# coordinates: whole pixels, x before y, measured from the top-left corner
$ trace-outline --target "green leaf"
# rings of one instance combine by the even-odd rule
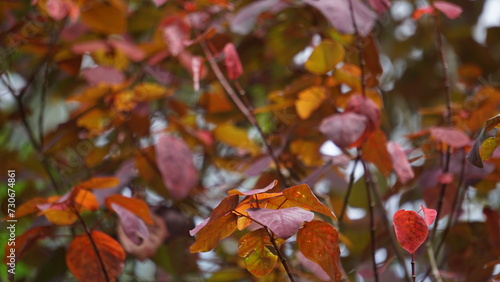
[[[244,261],[248,271],[258,277],[263,277],[270,273],[276,264],[278,257],[266,246],[272,246],[269,235],[264,228],[259,229],[248,233],[239,239],[239,244],[238,255],[245,258]],[[279,246],[285,241],[278,238],[276,241]]]

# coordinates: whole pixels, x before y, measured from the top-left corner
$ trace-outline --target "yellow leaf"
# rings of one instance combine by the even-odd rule
[[[324,40],[316,47],[311,55],[305,64],[305,68],[312,73],[317,74],[324,74],[334,69],[337,64],[343,60],[345,55],[345,51],[342,45],[336,41],[328,40]]]
[[[321,104],[327,97],[325,88],[321,86],[313,86],[304,90],[298,94],[298,99],[295,103],[296,109],[298,114],[301,119],[305,119],[309,118],[314,111],[319,108]]]
[[[256,155],[260,152],[260,148],[248,137],[247,131],[232,125],[228,123],[221,125],[214,129],[213,134],[216,139],[221,142],[225,144],[239,149],[248,151],[251,155]]]
[[[489,137],[481,144],[480,151],[480,155],[482,160],[485,160],[490,159],[496,149],[500,144],[500,140],[499,137]]]
[[[113,109],[122,112],[127,112],[132,110],[136,106],[136,102],[134,99],[134,93],[131,91],[124,91],[115,95],[113,103]]]
[[[296,154],[302,161],[306,166],[316,166],[322,164],[320,153],[320,148],[321,144],[312,141],[298,140],[294,140],[291,144],[290,148],[292,153]]]
[[[99,109],[94,109],[81,116],[77,121],[77,126],[82,127],[84,127],[89,130],[91,134],[97,134],[103,131],[108,124],[109,123],[109,119],[104,111]]]
[[[172,95],[173,93],[172,91],[158,84],[154,83],[141,83],[134,88],[134,94],[135,100],[140,101],[151,101],[166,97]]]
[[[82,10],[81,18],[84,24],[88,26],[91,29],[97,32],[101,32],[107,34],[120,34],[126,31],[127,22],[126,15],[125,11],[115,6],[107,4],[103,2],[93,2],[87,6],[88,8]]]

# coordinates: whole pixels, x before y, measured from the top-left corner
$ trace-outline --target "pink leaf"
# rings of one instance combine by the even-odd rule
[[[191,61],[193,77],[193,85],[194,91],[199,91],[200,87],[200,77],[202,70],[202,58],[198,56],[194,56]]]
[[[136,245],[140,245],[143,240],[148,240],[150,234],[147,226],[144,221],[128,210],[115,203],[111,203],[112,209],[117,213],[120,218],[120,222],[127,237]]]
[[[394,142],[389,142],[387,145],[387,149],[390,155],[392,160],[393,168],[399,180],[402,184],[406,184],[409,181],[415,177],[414,173],[405,153],[400,146],[400,145]]]
[[[304,221],[310,222],[314,217],[314,213],[297,207],[291,207],[277,210],[273,209],[259,208],[261,209],[248,209],[247,211],[251,218],[263,224],[269,228],[280,238],[286,239],[297,233],[300,227]]]
[[[131,42],[122,40],[112,39],[110,41],[109,39],[109,44],[115,48],[116,49],[121,51],[130,59],[135,62],[137,62],[141,61],[145,58],[145,54],[144,51]]]
[[[439,174],[438,181],[439,183],[444,184],[449,184],[453,182],[454,178],[453,174],[451,173],[444,173],[440,175]]]
[[[290,5],[283,1],[277,0],[263,0],[251,2],[238,11],[238,12],[231,21],[230,26],[232,31],[236,33],[243,34],[248,34],[254,26],[258,17],[265,12],[274,14],[280,11],[289,6]]]
[[[422,16],[426,14],[433,14],[434,10],[435,9],[431,6],[424,6],[426,7],[422,7],[414,11],[412,18],[415,20],[417,20]]]
[[[433,138],[445,144],[446,144],[455,149],[462,148],[469,145],[471,142],[470,138],[466,134],[459,130],[451,128],[438,127],[434,127],[429,130]]]
[[[435,1],[434,3],[433,1],[433,6],[440,11],[446,16],[450,19],[454,19],[460,16],[462,12],[462,8],[459,6],[449,2],[445,1]]]
[[[224,60],[225,58],[225,63],[229,79],[234,80],[238,78],[243,74],[243,70],[241,62],[237,52],[234,45],[231,43],[227,43],[224,48],[223,51],[225,55]]]
[[[337,146],[345,148],[345,147],[349,147],[356,143],[363,135],[367,127],[368,123],[368,118],[362,115],[357,114],[352,112],[346,112],[339,114],[335,114],[331,116],[324,119],[320,125],[319,130],[328,138],[334,142]]]
[[[188,196],[190,191],[198,184],[198,172],[194,164],[191,152],[187,146],[182,140],[166,134],[161,134],[155,147],[156,151],[156,160],[160,171],[162,175],[164,184],[169,191],[174,200],[179,200]]]
[[[67,16],[69,12],[69,7],[67,2],[66,1],[56,0],[48,0],[46,3],[46,10],[50,17],[52,17],[54,20],[59,21],[61,20]]]
[[[373,9],[378,13],[380,14],[385,12],[391,5],[392,4],[388,1],[390,0],[368,0],[368,2]]]
[[[241,192],[235,189],[228,191],[228,194],[231,195],[236,194],[242,196],[247,196],[254,195],[259,193],[263,193],[273,188],[277,185],[278,181],[276,180],[274,180],[274,181],[264,188],[260,189],[256,189],[246,192]]]
[[[117,84],[123,82],[125,78],[124,74],[120,71],[114,68],[105,66],[99,66],[94,68],[88,68],[81,71],[83,76],[87,82],[91,84],[96,85],[100,83]]]
[[[396,235],[398,241],[405,250],[412,254],[419,248],[426,239],[428,234],[428,228],[423,218],[414,211],[398,210],[394,215],[393,219],[394,227]]]
[[[381,121],[381,115],[380,110],[377,104],[372,100],[361,95],[354,95],[350,97],[350,98],[345,108],[345,112],[353,112],[357,114],[362,115],[368,118],[370,129],[373,130],[377,129],[380,125]]]
[[[339,0],[335,1],[327,0],[304,0],[305,3],[314,7],[319,10],[330,23],[334,27],[341,33],[352,34],[354,33],[354,28],[351,20],[350,13],[349,0]],[[368,35],[372,29],[378,16],[364,4],[360,1],[352,1],[356,23],[359,33],[363,36]]]
[[[425,208],[422,204],[421,207],[424,214],[424,219],[427,224],[427,225],[431,225],[435,220],[437,215],[437,211],[433,209]]]
[[[89,41],[78,43],[73,44],[73,45],[71,49],[73,53],[78,54],[83,54],[87,52],[91,52],[102,51],[107,52],[111,51],[111,49],[108,44],[107,44],[102,40],[91,40],[93,41]]]
[[[179,54],[184,50],[185,46],[184,42],[189,39],[189,26],[180,18],[172,16],[166,19],[162,22],[163,30],[163,38],[168,47],[168,49],[173,56],[177,56]]]

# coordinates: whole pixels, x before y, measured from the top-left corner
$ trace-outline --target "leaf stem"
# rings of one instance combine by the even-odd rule
[[[412,281],[415,282],[416,282],[415,264],[414,255],[414,253],[412,253],[411,256],[411,261],[412,277]]]

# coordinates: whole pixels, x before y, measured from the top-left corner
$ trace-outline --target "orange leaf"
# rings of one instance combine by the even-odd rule
[[[139,217],[147,224],[153,224],[153,222],[148,205],[142,200],[134,198],[130,198],[119,195],[112,195],[106,198],[106,206],[111,210],[113,210],[111,203],[117,204],[126,209],[130,211]]]
[[[261,228],[248,233],[239,239],[238,255],[245,258],[244,260],[247,270],[254,275],[258,277],[263,277],[270,273],[276,264],[278,258],[267,246],[272,246],[269,235],[264,228]],[[278,245],[282,244],[284,240],[278,238]]]
[[[422,217],[413,211],[399,210],[394,215],[393,219],[394,227],[396,235],[398,241],[405,250],[412,254],[417,250],[426,239],[428,234],[428,228],[426,223]]]
[[[93,241],[97,248],[107,275],[104,275],[103,268],[97,255],[92,242],[87,234],[75,237],[68,247],[66,255],[66,262],[69,269],[76,278],[80,281],[90,281],[94,282],[105,281],[117,281],[116,277],[120,274],[124,267],[125,259],[125,252],[121,245],[110,236],[100,231],[92,231],[91,236]]]
[[[304,120],[309,118],[315,110],[316,111],[320,106],[326,100],[327,96],[326,88],[319,86],[312,86],[302,91],[298,94],[298,98],[295,103],[296,110],[300,118]]]
[[[119,8],[112,5],[106,3],[94,2],[90,2],[86,9],[82,10],[81,19],[84,24],[94,31],[106,34],[120,34],[125,31],[127,26],[126,13]]]
[[[369,135],[366,141],[362,146],[363,156],[365,160],[375,164],[378,169],[383,175],[387,176],[391,173],[393,166],[391,157],[387,149],[387,139],[384,132],[379,129],[373,133]]]
[[[321,267],[330,277],[331,281],[339,281],[342,277],[340,262],[340,253],[338,233],[334,227],[327,223],[315,220],[315,221],[305,223],[304,227],[299,230],[297,236],[297,240],[298,246],[303,255],[310,260],[321,266]]]
[[[98,202],[94,195],[90,191],[77,189],[74,188],[69,194],[59,198],[51,204],[42,205],[38,205],[39,209],[43,210],[43,213],[48,220],[53,223],[59,225],[68,225],[74,223],[78,218],[75,212],[82,213],[80,212],[91,210],[97,210],[99,206]],[[44,208],[41,206],[45,206],[48,205],[48,207]],[[51,202],[51,197],[47,200]],[[72,205],[74,209],[70,206]]]
[[[196,241],[190,248],[190,253],[201,252],[206,252],[212,250],[217,244],[220,240],[228,236],[236,229],[238,217],[233,213],[224,216],[207,224],[207,225],[197,232],[196,237]]]
[[[213,221],[219,218],[224,216],[236,208],[238,204],[239,198],[237,195],[232,195],[224,198],[221,202],[217,207],[213,209],[209,222]]]
[[[8,257],[13,253],[15,254],[13,264],[15,269],[15,261],[21,259],[26,252],[35,242],[44,238],[51,235],[52,230],[52,226],[41,226],[30,229],[21,235],[15,238],[15,241],[8,241],[5,246],[5,258],[4,263],[10,267],[8,263],[11,263],[11,258]],[[15,242],[15,245],[12,245],[12,242]]]
[[[40,197],[36,197],[34,198],[29,200],[18,207],[15,214],[15,218],[19,218],[39,211],[39,208],[36,206],[39,204],[44,204],[48,202],[46,199]],[[5,217],[4,220],[9,219],[8,217]]]
[[[336,217],[330,209],[320,202],[317,198],[313,193],[307,184],[302,184],[300,185],[294,186],[286,189],[282,191],[284,196],[290,201],[294,203],[299,205],[299,207],[303,207],[320,213],[330,217],[336,220]]]
[[[75,188],[84,189],[97,189],[110,188],[119,185],[119,179],[115,177],[94,177],[77,185],[76,186]]]

